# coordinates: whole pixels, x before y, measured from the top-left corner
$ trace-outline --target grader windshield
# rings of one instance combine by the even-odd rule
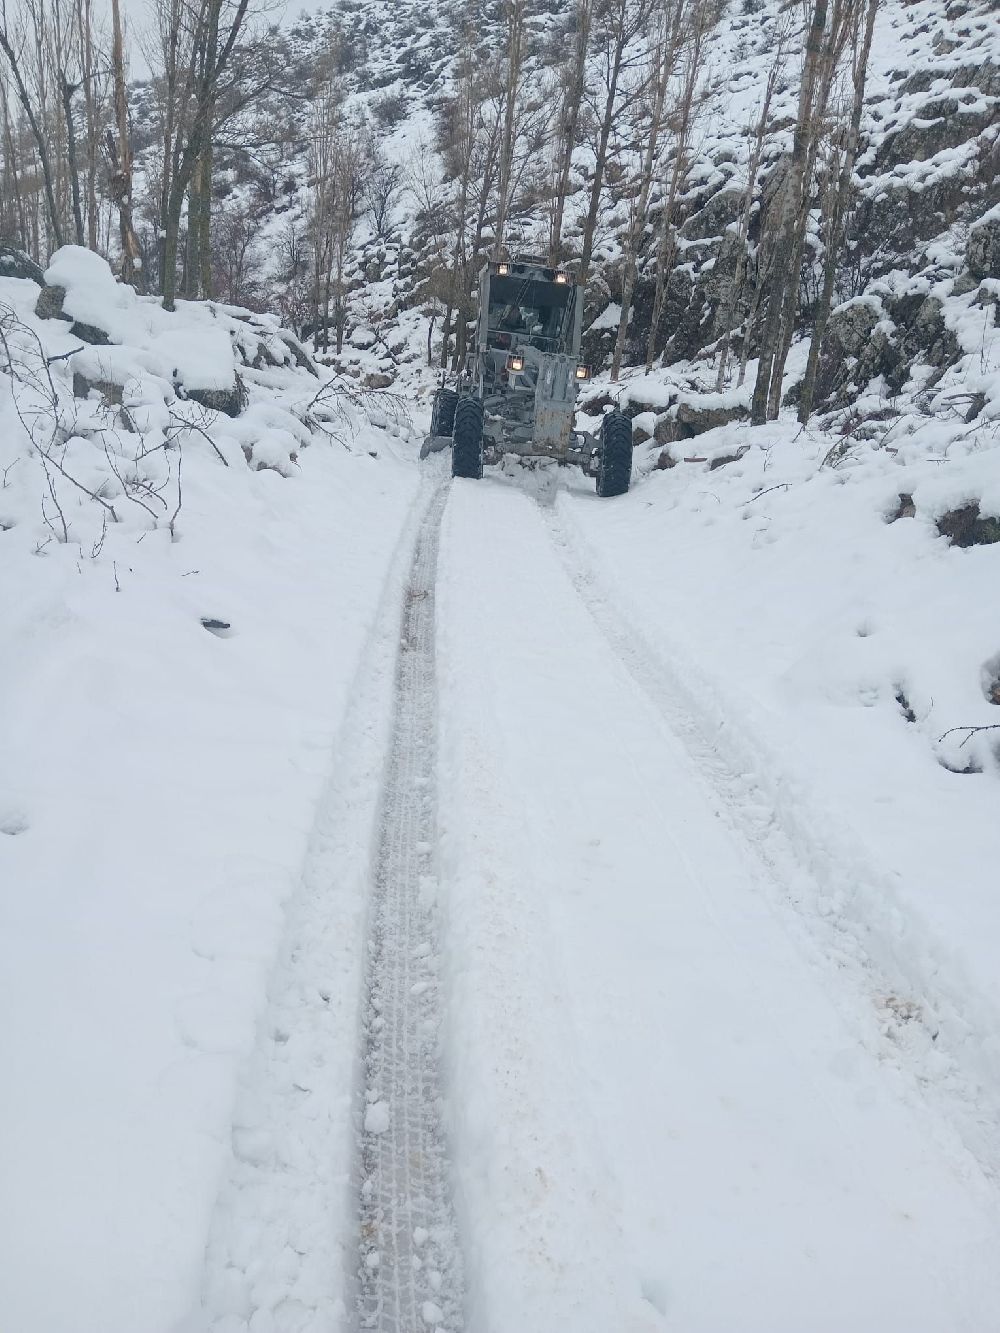
[[[489,296],[487,330],[487,346],[501,349],[526,343],[543,351],[568,351],[572,341],[577,290],[574,286],[527,277],[489,275]]]

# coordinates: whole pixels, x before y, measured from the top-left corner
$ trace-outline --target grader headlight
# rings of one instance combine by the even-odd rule
[[[570,279],[568,273],[564,271],[558,271],[555,275],[555,282],[558,284],[568,284]]]
[[[589,366],[581,365],[576,366],[575,376],[577,381],[584,381],[590,378],[590,373]]]
[[[508,357],[507,364],[508,372],[517,373],[523,371],[525,363],[524,356],[518,352]]]

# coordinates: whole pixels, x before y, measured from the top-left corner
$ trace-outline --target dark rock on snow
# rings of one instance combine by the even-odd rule
[[[974,502],[958,509],[952,510],[937,519],[938,532],[949,539],[949,544],[963,548],[1000,542],[1000,519],[990,516],[981,516],[979,502]]]

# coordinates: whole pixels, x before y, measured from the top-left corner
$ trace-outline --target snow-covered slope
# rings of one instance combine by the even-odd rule
[[[0,281],[3,336],[16,374],[0,373],[0,600],[4,630],[0,642],[0,931],[3,1055],[0,1325],[27,1333],[150,1333],[171,1328],[197,1302],[208,1226],[228,1158],[240,1070],[258,1042],[274,1043],[257,1025],[288,914],[306,910],[323,789],[336,782],[351,699],[387,656],[379,604],[419,486],[404,423],[390,435],[345,406],[333,439],[310,417],[320,381],[296,364],[277,324],[201,305],[170,315],[113,283],[105,265],[83,252],[61,251],[47,275],[67,286],[66,310],[107,330],[113,346],[82,345],[66,324],[34,317],[39,290],[32,282]],[[325,912],[324,1000],[312,989],[299,1009],[332,1060],[310,1110],[321,1127],[351,1101],[362,931],[366,761],[379,771],[378,728],[355,747],[350,781],[361,827],[344,856],[322,863],[339,890]],[[232,390],[237,364],[249,401],[237,419],[177,397],[199,385]],[[306,1176],[318,1184],[348,1170],[347,1134],[339,1165],[331,1145]],[[73,378],[82,374],[120,388],[121,407],[96,392],[74,399]],[[238,349],[267,349],[261,370],[243,364]]]

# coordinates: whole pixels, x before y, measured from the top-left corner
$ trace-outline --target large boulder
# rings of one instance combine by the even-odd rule
[[[939,516],[936,523],[939,533],[948,539],[951,545],[965,548],[978,545],[987,545],[1000,542],[1000,518],[981,515],[979,502],[973,502]]]
[[[45,284],[43,279],[42,289],[37,299],[34,311],[36,317],[43,320],[60,319],[69,322],[70,318],[63,310],[66,293],[66,288],[56,284]]]
[[[668,415],[658,420],[655,435],[657,442],[664,444],[693,438],[706,432],[731,423],[749,419],[749,411],[745,404],[732,401],[729,394],[707,394],[697,398],[681,399]]]
[[[874,329],[882,317],[882,312],[875,303],[863,299],[850,302],[833,312],[827,325],[825,346],[832,353],[844,357],[859,357],[870,341]]]
[[[95,324],[82,320],[75,320],[63,309],[68,290],[60,284],[46,283],[42,288],[35,306],[35,315],[41,319],[58,319],[70,322],[70,334],[85,343],[98,346],[110,346],[112,341],[107,332]]]
[[[249,396],[244,382],[239,375],[235,373],[231,387],[195,388],[181,386],[186,397],[206,408],[234,418],[239,416],[247,405]]]

